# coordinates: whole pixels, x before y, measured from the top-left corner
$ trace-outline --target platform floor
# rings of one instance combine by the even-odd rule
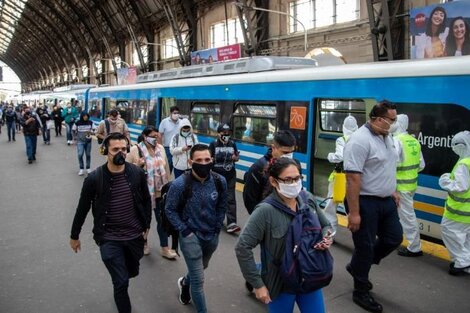
[[[23,135],[18,134],[16,143],[8,143],[4,131],[0,137],[0,312],[5,313],[87,312],[100,313],[116,312],[113,298],[111,281],[91,234],[92,217],[90,213],[81,233],[82,251],[75,255],[69,247],[69,233],[83,179],[77,175],[78,165],[75,146],[67,146],[65,137],[52,137],[50,147],[42,144],[42,138],[38,138],[37,163],[27,165]],[[470,312],[470,277],[454,277],[447,274],[448,262],[430,255],[411,259],[400,257],[393,253],[378,266],[373,266],[370,277],[374,285],[373,296],[384,305],[384,312],[391,313],[465,313]],[[151,254],[144,257],[141,263],[141,275],[131,281],[130,292],[135,313],[174,313],[196,312],[191,305],[183,306],[177,300],[178,291],[176,281],[186,271],[184,260],[170,261],[163,259],[158,252],[158,241],[153,221],[150,237]],[[209,313],[241,313],[266,312],[266,307],[245,291],[244,284],[233,250],[237,237],[223,232],[220,238],[220,244],[206,272],[205,289]],[[353,313],[366,312],[352,302],[352,279],[344,268],[350,257],[353,245],[349,231],[341,227],[331,251],[335,259],[335,271],[332,283],[323,290],[327,311],[331,313]],[[93,142],[92,167],[104,163],[104,158],[98,154],[98,145]],[[248,217],[238,192],[239,222],[242,226]]]

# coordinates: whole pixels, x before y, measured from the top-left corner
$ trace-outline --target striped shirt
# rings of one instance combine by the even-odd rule
[[[110,192],[111,190],[111,199],[109,203],[109,207],[106,213],[107,217],[106,220],[104,240],[131,240],[140,236],[143,231],[143,227],[137,215],[137,212],[134,208],[133,198],[131,190],[124,173],[112,174]]]

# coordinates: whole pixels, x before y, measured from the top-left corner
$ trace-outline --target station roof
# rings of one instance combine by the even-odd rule
[[[131,41],[151,42],[156,31],[168,26],[170,19],[176,19],[180,23],[184,23],[187,14],[185,8],[195,9],[204,11],[223,1],[219,0],[53,0],[0,0],[0,60],[4,62],[14,70],[23,83],[39,80],[49,76],[65,72],[70,73],[70,69],[79,68],[90,60],[109,58],[109,55],[118,55],[118,50]]]

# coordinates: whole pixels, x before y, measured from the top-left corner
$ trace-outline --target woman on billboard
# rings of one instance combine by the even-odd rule
[[[453,19],[450,25],[451,32],[446,40],[445,52],[446,56],[455,56],[470,55],[470,37],[469,26],[462,16],[460,16]]]
[[[439,7],[434,8],[429,17],[426,27],[426,42],[424,52],[424,58],[430,58],[443,57],[445,53],[445,43],[449,32],[449,28],[447,26],[446,28],[447,14],[443,7],[437,6]]]

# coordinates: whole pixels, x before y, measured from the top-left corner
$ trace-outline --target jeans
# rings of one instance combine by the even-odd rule
[[[91,161],[91,149],[92,143],[91,141],[87,142],[84,142],[80,141],[78,142],[77,143],[77,152],[79,164],[80,169],[84,169],[83,156],[84,152],[86,155],[86,169],[90,169]]]
[[[72,123],[66,123],[66,133],[67,141],[72,141],[73,139],[72,132],[72,128],[74,124],[74,122],[70,122]]]
[[[369,272],[372,264],[377,264],[400,245],[403,239],[402,230],[398,215],[396,204],[392,197],[382,198],[371,196],[360,196],[359,201],[361,222],[359,230],[353,233],[354,251],[350,263],[355,282],[355,289],[359,290],[363,290],[368,283]],[[349,212],[347,203],[345,203],[347,212]]]
[[[44,142],[45,143],[50,142],[50,129],[47,128],[47,123],[44,123],[42,127],[42,134]]]
[[[268,304],[268,313],[288,313],[293,312],[294,304],[297,303],[301,313],[324,313],[325,311],[324,303],[323,299],[322,291],[321,289],[305,294],[297,294],[281,293],[278,297]]]
[[[26,146],[26,155],[27,153],[28,160],[35,160],[36,151],[37,143],[37,136],[35,135],[24,135]]]
[[[170,152],[170,148],[168,147],[164,147],[168,163],[170,171],[169,175],[170,173],[170,176],[173,169],[173,163],[172,159],[173,157]]]
[[[198,313],[206,313],[207,309],[203,287],[204,281],[204,269],[208,267],[209,260],[218,246],[219,237],[218,233],[212,240],[206,241],[200,239],[193,233],[192,233],[184,239],[181,235],[180,238],[180,245],[188,270],[188,272],[184,279],[185,285],[190,285],[191,297],[194,305]]]
[[[174,175],[175,179],[177,178],[186,172],[188,170],[180,170],[176,168],[174,168]]]
[[[227,219],[227,226],[231,224],[232,223],[237,223],[237,213],[235,189],[236,185],[236,176],[231,177],[233,178],[227,179],[227,202],[228,208],[226,213]]]
[[[15,130],[16,128],[15,121],[11,121],[13,122],[7,122],[7,128],[8,140],[11,141],[13,139],[15,142]]]
[[[100,249],[101,257],[112,279],[115,302],[119,313],[131,313],[131,305],[128,292],[129,278],[136,277],[139,273],[139,262],[143,255],[144,241],[142,235],[140,237],[132,240],[122,241],[104,241],[100,243]]]

